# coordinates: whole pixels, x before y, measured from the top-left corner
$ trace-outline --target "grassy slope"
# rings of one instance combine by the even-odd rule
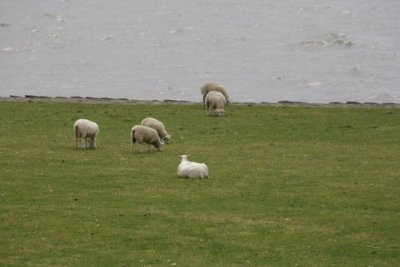
[[[145,105],[57,103],[0,102],[0,265],[31,266],[163,266],[171,265],[184,266],[238,265],[263,266],[392,266],[400,262],[399,247],[400,110],[387,108],[329,108],[246,106],[228,105],[226,118],[208,118],[200,105]],[[171,144],[164,146],[162,152],[138,153],[137,147],[130,152],[129,129],[149,114],[164,121],[173,139]],[[101,129],[97,150],[75,151],[72,130],[73,121],[82,117],[96,121]],[[187,151],[192,154],[192,160],[206,162],[210,170],[210,179],[202,181],[176,178],[178,155]]]

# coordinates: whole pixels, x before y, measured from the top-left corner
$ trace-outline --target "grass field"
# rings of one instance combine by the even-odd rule
[[[226,118],[208,117],[200,104],[107,104],[28,102],[0,102],[0,266],[399,266],[400,255],[400,108],[334,107],[302,107],[254,105],[229,105],[226,110]],[[149,114],[165,122],[173,141],[158,152],[152,147],[150,153],[139,153],[137,146],[131,153],[129,136],[131,127]],[[97,122],[100,127],[98,150],[75,150],[72,130],[73,122],[79,118],[87,118]],[[192,161],[206,162],[210,172],[209,180],[177,179],[178,155],[190,151]]]

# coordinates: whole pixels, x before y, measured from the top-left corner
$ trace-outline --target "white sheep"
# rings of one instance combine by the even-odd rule
[[[221,85],[214,83],[205,83],[200,89],[201,93],[203,96],[203,104],[205,104],[205,100],[208,93],[212,91],[217,91],[223,94],[225,98],[227,103],[231,102],[230,101],[230,98],[226,90],[223,85]]]
[[[139,148],[140,152],[142,152],[141,145],[144,143],[149,145],[149,147],[148,151],[150,152],[150,145],[154,145],[157,149],[159,151],[161,151],[161,145],[163,144],[160,139],[156,130],[152,128],[146,126],[140,125],[136,125],[132,127],[131,132],[131,151],[133,151],[133,144],[137,141],[139,144]]]
[[[226,103],[226,99],[224,95],[221,93],[217,91],[212,91],[207,94],[205,102],[205,106],[208,111],[209,116],[210,115],[215,114],[219,116],[224,116],[225,110],[224,112],[224,107]]]
[[[179,164],[177,173],[178,177],[187,178],[198,178],[202,179],[204,178],[208,178],[208,168],[206,164],[202,163],[192,162],[188,160],[189,155],[180,155],[180,164]]]
[[[171,138],[165,128],[164,123],[156,119],[151,117],[146,117],[148,118],[144,118],[141,122],[141,126],[142,125],[155,129],[157,131],[158,135],[163,142],[168,143],[170,143],[169,142]]]
[[[73,129],[76,141],[76,148],[83,148],[81,149],[90,148],[97,148],[96,141],[97,143],[97,138],[99,131],[99,127],[96,123],[86,119],[78,119],[74,124]]]

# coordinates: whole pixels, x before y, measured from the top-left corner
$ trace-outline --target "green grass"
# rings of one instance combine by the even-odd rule
[[[0,266],[380,266],[396,266],[400,261],[400,185],[400,108],[373,108],[289,107],[229,105],[224,118],[208,117],[201,105],[149,104],[108,104],[25,102],[0,102]],[[144,117],[149,115],[163,120],[172,137],[172,143],[162,147],[162,152],[139,153],[137,147],[130,151],[130,128]],[[73,122],[79,118],[87,118],[97,122],[101,128],[97,150],[75,150],[72,130]],[[209,180],[190,180],[177,178],[178,155],[189,151],[192,160],[207,163],[210,173]]]

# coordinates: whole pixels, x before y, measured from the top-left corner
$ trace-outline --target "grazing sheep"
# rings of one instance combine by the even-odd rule
[[[187,178],[200,178],[198,179],[208,178],[208,169],[207,165],[203,163],[191,162],[188,159],[189,155],[180,155],[180,160],[181,158],[180,164],[179,164],[177,173],[178,177]]]
[[[163,122],[151,117],[146,117],[148,118],[144,118],[141,122],[141,125],[147,126],[156,130],[161,140],[166,143],[169,143],[171,137],[170,136],[166,130],[164,125]]]
[[[205,100],[208,93],[212,91],[216,91],[221,92],[224,96],[228,104],[230,100],[228,93],[224,87],[224,86],[213,83],[205,83],[200,89],[201,93],[203,96],[203,104],[205,104]]]
[[[78,119],[74,124],[73,128],[76,141],[76,149],[80,148],[84,149],[89,148],[96,148],[97,137],[99,132],[99,128],[97,124],[96,123],[86,119]],[[79,145],[78,143],[80,143],[80,147]]]
[[[150,145],[153,145],[158,149],[156,150],[161,151],[161,147],[162,143],[160,139],[156,130],[152,128],[146,126],[140,125],[134,125],[131,131],[131,151],[133,151],[133,145],[137,140],[139,144],[139,149],[141,153],[142,151],[141,146],[144,142],[145,143],[149,145],[149,147],[148,151],[150,152]]]
[[[226,100],[223,94],[217,91],[212,91],[207,94],[205,102],[205,106],[208,111],[208,115],[212,115],[214,114],[220,116],[224,116],[224,107],[226,103]]]

